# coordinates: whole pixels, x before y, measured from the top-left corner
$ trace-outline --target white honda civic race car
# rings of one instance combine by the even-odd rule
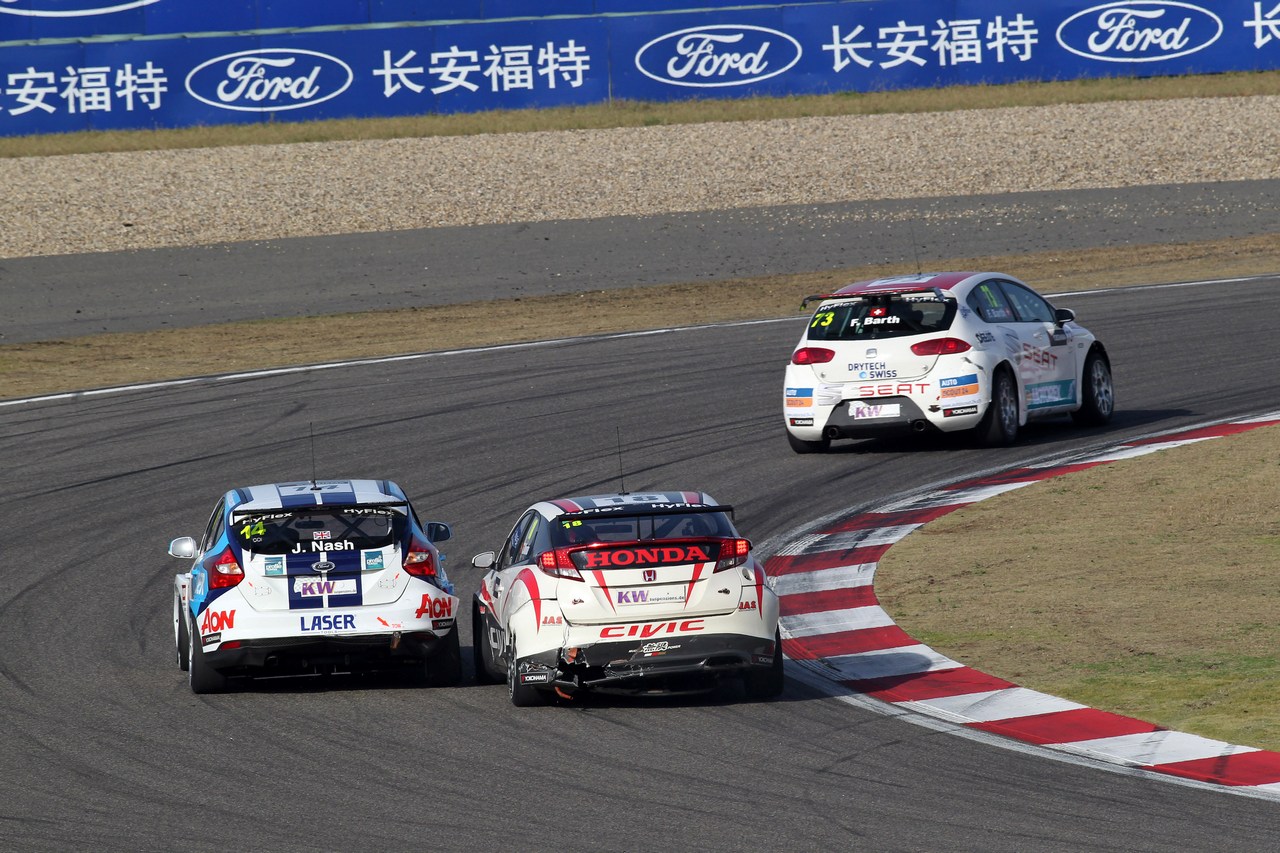
[[[462,679],[456,616],[458,601],[434,543],[450,539],[452,529],[442,522],[421,523],[400,486],[388,480],[312,480],[230,489],[218,502],[200,541],[187,536],[171,541],[170,555],[193,561],[189,570],[175,576],[173,613],[177,663],[189,673],[190,688],[198,694],[225,690],[232,676],[263,676],[387,670],[410,671],[428,684],[453,685]]]
[[[1106,424],[1114,411],[1114,392],[1109,354],[1092,333],[1075,323],[1075,312],[1054,306],[1022,282],[1010,276],[991,272],[947,272],[900,276],[857,282],[830,293],[806,298],[805,303],[821,301],[792,355],[785,373],[783,411],[788,440],[797,454],[826,451],[832,440],[911,432],[972,430],[988,446],[1010,445],[1029,419],[1068,414],[1081,424]]]
[[[472,605],[475,675],[480,683],[506,682],[512,703],[524,707],[593,690],[628,693],[689,692],[711,689],[721,678],[741,678],[751,699],[776,697],[783,689],[783,655],[778,631],[779,603],[747,541],[738,534],[731,521],[732,509],[697,491],[569,497],[537,503],[522,514],[499,552],[487,551],[473,558],[473,565],[486,571]]]

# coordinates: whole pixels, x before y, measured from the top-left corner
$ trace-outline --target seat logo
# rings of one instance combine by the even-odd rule
[[[354,78],[353,71],[345,62],[323,53],[301,49],[265,48],[222,55],[196,66],[188,75],[185,82],[186,89],[197,100],[220,109],[249,112],[274,112],[310,107],[336,97],[350,87]]]
[[[31,17],[62,18],[83,17],[108,14],[137,8],[160,2],[160,0],[131,0],[127,2],[107,3],[82,0],[70,2],[55,0],[0,0],[0,14],[6,14]],[[68,5],[81,8],[66,9]]]
[[[759,82],[784,73],[798,62],[803,52],[800,43],[791,36],[768,28],[745,25],[710,25],[670,32],[648,42],[637,51],[635,61],[637,69],[646,76],[659,82],[677,86],[707,88],[736,86]]]
[[[1216,14],[1198,6],[1176,0],[1132,0],[1132,2],[1113,2],[1085,9],[1069,17],[1060,24],[1056,33],[1057,42],[1069,52],[1091,60],[1120,63],[1156,62],[1185,56],[1207,48],[1220,38],[1224,30],[1223,22]]]

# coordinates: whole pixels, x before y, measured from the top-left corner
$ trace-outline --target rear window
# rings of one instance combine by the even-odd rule
[[[565,547],[579,544],[678,539],[714,538],[730,538],[738,536],[727,514],[721,511],[701,512],[655,515],[608,517],[594,516],[583,518],[562,516],[552,524],[552,539],[555,547]]]
[[[373,549],[385,547],[402,539],[406,528],[407,520],[405,507],[316,507],[303,510],[233,513],[230,535],[242,548],[258,554],[276,554]]]
[[[910,294],[906,295],[878,294],[874,296],[821,306],[809,323],[807,338],[815,341],[874,340],[941,332],[950,328],[956,312],[954,301],[939,302],[933,295]]]

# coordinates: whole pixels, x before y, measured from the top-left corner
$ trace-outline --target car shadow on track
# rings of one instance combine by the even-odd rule
[[[1203,413],[1182,409],[1159,409],[1155,410],[1119,410],[1105,427],[1077,426],[1068,415],[1033,422],[1021,427],[1013,447],[1050,447],[1078,440],[1097,440],[1120,439],[1139,430],[1148,431],[1166,422],[1171,429],[1188,419],[1203,417]],[[927,432],[835,442],[823,456],[1000,450],[1005,448],[984,448],[971,433],[948,433]]]
[[[464,677],[458,685],[428,686],[418,675],[405,672],[335,672],[320,674],[285,675],[253,678],[234,677],[229,680],[226,693],[277,695],[311,695],[368,691],[405,690],[420,691],[429,696],[433,692],[466,689],[488,690],[503,704],[507,703],[506,685],[480,684],[474,678],[473,651],[462,638],[461,660]],[[547,704],[565,708],[599,709],[629,707],[719,707],[766,702],[797,701],[811,697],[790,694],[801,685],[790,681],[781,696],[771,700],[752,700],[747,698],[740,679],[727,676],[710,689],[683,693],[621,694],[593,692],[580,694],[571,699],[553,698]]]

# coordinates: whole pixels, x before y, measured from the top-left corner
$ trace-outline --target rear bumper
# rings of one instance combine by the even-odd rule
[[[933,426],[916,402],[907,397],[894,397],[881,400],[846,400],[833,407],[827,417],[823,433],[826,438],[840,438],[926,431]],[[897,411],[896,415],[883,415],[883,411]]]
[[[309,673],[334,668],[396,668],[429,660],[439,652],[445,641],[444,637],[427,632],[402,634],[311,637],[292,637],[242,640],[236,647],[204,652],[211,666],[226,675],[242,674],[264,676]]]
[[[265,675],[310,672],[338,667],[396,666],[432,658],[456,627],[457,598],[429,584],[414,580],[397,602],[346,608],[315,608],[284,610],[256,610],[247,600],[244,585],[231,589],[195,614],[186,606],[193,641],[201,645],[203,656],[210,666],[226,675]]]
[[[793,409],[785,412],[785,422],[788,430],[798,438],[811,441],[826,439],[857,438],[929,432],[954,432],[976,427],[989,403],[986,398],[973,397],[956,401],[946,400],[924,406],[909,396],[881,398],[844,400],[834,405],[814,407],[800,416]]]
[[[738,676],[754,668],[766,669],[771,666],[775,652],[775,639],[735,634],[717,634],[609,641],[557,649],[532,655],[517,661],[517,673],[522,683],[554,687],[569,693],[596,690],[630,693],[655,692],[674,693],[707,689],[724,677]]]

